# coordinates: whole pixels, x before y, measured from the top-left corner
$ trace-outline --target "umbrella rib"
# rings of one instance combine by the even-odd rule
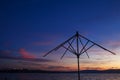
[[[80,42],[83,48],[82,49],[80,53],[84,50],[85,52],[89,59],[89,56],[87,52],[88,51],[85,51],[86,48],[85,48],[89,42],[88,40],[85,45],[83,44],[81,38],[80,40],[80,36],[79,38]]]
[[[62,59],[68,50],[67,48],[61,57],[61,59]],[[74,41],[75,39],[75,37],[69,45],[68,48],[70,48],[70,46]]]
[[[115,55],[117,54],[107,49],[96,43],[83,36],[79,34],[79,36],[89,41],[95,45],[101,48],[106,51],[107,51],[113,54],[114,55]]]

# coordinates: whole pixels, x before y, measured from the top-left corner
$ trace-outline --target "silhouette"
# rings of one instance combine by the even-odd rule
[[[115,53],[111,51],[96,43],[81,35],[77,32],[76,33],[76,34],[71,37],[59,45],[55,48],[51,50],[42,57],[45,57],[49,54],[54,51],[56,51],[60,48],[64,48],[65,50],[65,51],[61,57],[61,59],[64,57],[67,52],[68,51],[75,55],[76,55],[77,59],[78,67],[78,80],[80,80],[80,70],[79,59],[82,54],[86,53],[86,54],[88,57],[89,59],[89,56],[87,52],[89,49],[96,45],[97,46],[103,49],[104,50],[109,52],[115,55]]]

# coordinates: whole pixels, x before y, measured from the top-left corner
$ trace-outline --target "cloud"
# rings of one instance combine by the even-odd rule
[[[87,66],[92,67],[101,67],[106,66],[112,64],[112,60],[99,60],[101,61],[95,60],[91,60],[87,61],[89,60],[83,60],[85,61],[80,61],[82,67],[89,67]]]
[[[34,35],[37,37],[42,37],[36,41],[32,42],[31,46],[32,45],[39,46],[46,46],[51,45],[56,41],[59,39],[57,38],[61,35],[58,35],[54,34],[56,35],[51,34],[53,35],[49,34],[41,34],[43,35],[39,34]]]
[[[41,62],[53,62],[53,60],[45,59],[40,58],[36,58],[35,55],[32,54],[25,50],[25,49],[22,48],[17,51],[16,52],[12,50],[0,50],[0,59],[5,59],[18,60],[28,61]],[[15,54],[16,54],[16,55],[15,56]]]
[[[0,59],[5,59],[18,60],[29,61],[42,62],[53,62],[53,60],[45,59],[37,58],[31,59],[33,58],[26,58],[14,57],[6,57],[8,56],[4,57],[6,56],[2,57],[4,56],[0,57]]]
[[[10,51],[6,50],[0,50],[0,54],[5,54],[6,55],[10,53]]]
[[[109,41],[106,43],[114,48],[120,47],[120,41]]]
[[[10,50],[0,50],[0,56],[4,57],[5,56],[13,56],[12,51]]]
[[[99,67],[81,67],[83,71],[84,70],[103,70],[103,68]]]
[[[18,49],[20,50],[0,50],[0,56],[5,57],[17,57],[15,56],[19,57],[18,56],[21,58],[35,58],[35,55],[32,54],[27,51],[23,48]]]
[[[32,54],[27,51],[23,48],[20,48],[18,51],[18,53],[20,53],[23,59],[24,58],[35,58],[35,55]]]

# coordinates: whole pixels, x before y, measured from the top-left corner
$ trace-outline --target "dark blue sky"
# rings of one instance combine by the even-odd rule
[[[1,36],[0,43],[0,48],[1,56],[5,56],[10,53],[11,54],[6,56],[11,56],[15,57],[16,56],[23,56],[25,52],[25,56],[32,57],[41,57],[41,55],[54,47],[66,39],[71,36],[77,31],[81,34],[86,36],[94,41],[95,41],[103,45],[108,43],[113,45],[118,46],[120,38],[119,36],[120,32],[120,4],[119,6],[120,2],[119,0],[16,0],[2,0],[4,1],[0,1],[0,38]],[[31,53],[30,55],[28,54]]]

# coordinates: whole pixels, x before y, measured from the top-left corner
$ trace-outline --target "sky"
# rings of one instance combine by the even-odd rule
[[[119,54],[120,48],[120,26],[120,1],[118,0],[1,0],[0,3],[0,58],[0,69],[29,69],[52,70],[76,70],[77,68],[76,56],[68,52],[64,57],[62,60],[60,58],[64,52],[64,50],[63,49],[53,52],[47,56],[43,57],[44,54],[72,36],[77,32],[78,30],[79,34],[83,35],[93,41],[116,53],[116,55],[112,55],[112,54],[108,52],[103,50],[96,46],[91,49],[88,53],[90,57],[91,58],[87,58],[86,54],[81,55],[80,58],[80,66],[81,70],[92,69],[96,69],[100,70],[107,69],[120,69],[120,64],[119,66],[120,58],[120,52]]]

